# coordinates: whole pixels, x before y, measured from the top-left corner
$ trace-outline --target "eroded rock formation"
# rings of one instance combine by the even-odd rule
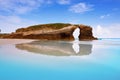
[[[92,31],[92,27],[84,25],[79,25],[78,27],[80,28],[80,32],[79,39],[82,40],[95,40],[98,39],[94,37]]]
[[[5,38],[11,38],[26,39],[36,39],[51,40],[74,40],[73,33],[76,28],[80,28],[80,31],[79,40],[94,40],[98,38],[93,37],[92,28],[89,26],[83,25],[79,25],[65,24],[57,23],[55,24],[50,25],[52,24],[49,25],[48,23],[45,27],[45,24],[44,27],[40,25],[38,26],[37,24],[37,27],[35,26],[30,27],[26,28],[21,28],[16,30],[16,32],[6,36],[3,37]]]

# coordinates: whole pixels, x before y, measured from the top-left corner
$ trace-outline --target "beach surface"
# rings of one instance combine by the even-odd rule
[[[104,39],[93,41],[44,41],[37,40],[23,39],[0,39],[0,80],[120,80],[120,62],[119,64],[120,58],[120,39]]]
[[[17,44],[30,42],[34,41],[36,40],[30,39],[0,39],[0,45],[4,45],[13,44]]]

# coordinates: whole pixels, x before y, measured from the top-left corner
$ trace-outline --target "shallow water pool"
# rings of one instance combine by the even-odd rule
[[[64,41],[34,41],[29,43],[13,44],[0,45],[0,80],[120,80],[120,39],[100,39],[102,40],[92,41],[74,41],[70,42]]]

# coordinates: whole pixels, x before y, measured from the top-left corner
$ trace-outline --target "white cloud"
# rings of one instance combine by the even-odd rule
[[[72,6],[71,6],[69,10],[76,13],[83,13],[87,11],[91,11],[93,6],[94,5],[90,5],[85,3],[79,3],[77,4],[76,4]]]
[[[30,25],[33,25],[38,23],[38,22],[23,18],[19,15],[18,17],[18,14],[24,14],[28,12],[32,11],[39,8],[43,3],[47,3],[43,1],[45,0],[0,0],[0,28],[2,31],[2,33],[15,31],[17,28],[26,27]],[[1,14],[5,13],[4,14],[4,15]]]
[[[40,7],[43,2],[43,0],[0,0],[0,11],[3,11],[11,13],[17,13],[22,14],[33,10],[39,7]]]
[[[99,38],[120,38],[120,24],[114,24],[107,26],[107,27],[99,25],[93,29],[94,36],[98,37]]]
[[[99,17],[101,18],[99,19],[102,19],[106,16],[103,15]]]
[[[71,0],[58,0],[58,3],[61,4],[70,4]]]
[[[0,28],[2,32],[2,33],[6,33],[13,32],[18,28],[25,27],[35,24],[39,24],[38,23],[33,21],[22,18],[18,16],[0,16]]]
[[[110,14],[108,14],[100,16],[100,19],[103,19],[110,16]]]
[[[20,17],[16,16],[0,16],[0,21],[4,21],[2,22],[6,21],[4,24],[7,22],[16,24],[20,22],[21,22],[21,21]]]

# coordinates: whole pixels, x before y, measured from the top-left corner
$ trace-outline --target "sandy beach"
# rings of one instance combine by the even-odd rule
[[[36,40],[28,39],[0,39],[0,45],[15,44],[17,44],[30,42],[34,41]]]

